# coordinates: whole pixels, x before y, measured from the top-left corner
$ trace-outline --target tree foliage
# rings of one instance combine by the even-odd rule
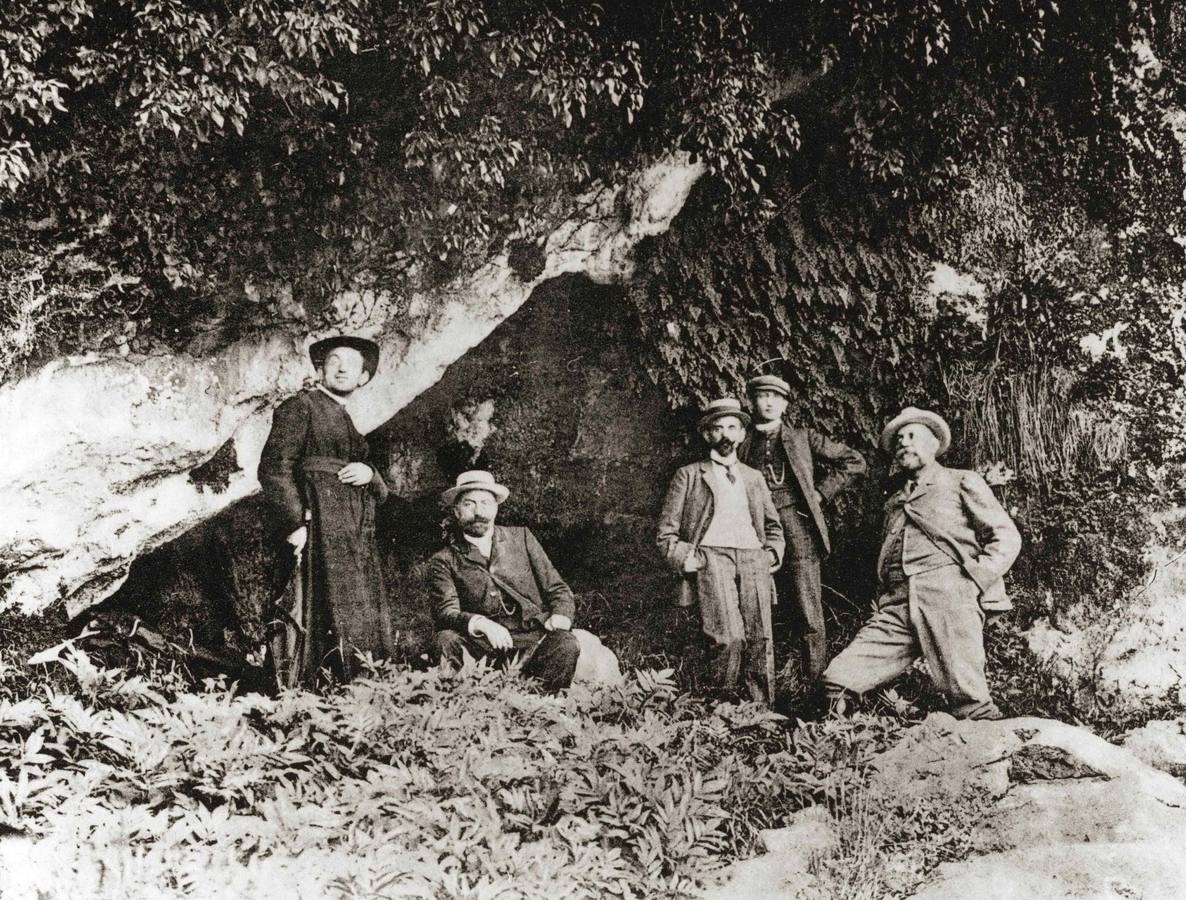
[[[267,321],[285,314],[286,290],[313,312],[339,287],[366,283],[396,290],[479,264],[508,240],[533,241],[567,208],[565,200],[597,180],[679,149],[703,159],[713,176],[713,208],[738,220],[776,216],[804,184],[842,181],[871,201],[870,216],[893,219],[879,201],[923,202],[961,183],[978,159],[1006,144],[1044,142],[1068,149],[1068,178],[1095,170],[1099,183],[1142,177],[1133,160],[1159,154],[1164,168],[1176,150],[1158,113],[1160,100],[1181,94],[1175,69],[1132,56],[1164,30],[1170,9],[1087,1],[1065,11],[1053,0],[893,3],[864,0],[675,0],[665,4],[432,0],[151,0],[13,0],[0,30],[0,176],[6,242],[30,251],[3,257],[5,281],[23,286],[3,298],[6,332],[23,319],[44,324],[42,341],[76,330],[77,318],[94,311],[144,336],[184,341],[214,322]],[[85,287],[61,299],[61,258],[73,254],[92,275]],[[38,339],[8,347],[8,357],[29,356]]]

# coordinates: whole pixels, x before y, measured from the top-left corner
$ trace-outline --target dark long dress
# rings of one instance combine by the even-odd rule
[[[368,485],[352,486],[339,482],[336,472],[349,462],[369,462],[369,448],[344,407],[317,388],[288,399],[276,409],[271,430],[261,456],[258,478],[276,524],[279,612],[274,629],[287,627],[288,640],[270,641],[279,684],[313,686],[322,667],[348,680],[358,672],[357,652],[381,658],[393,653],[394,641],[375,539],[375,509],[387,497],[388,487],[378,472]],[[306,523],[309,528],[304,577],[293,576],[293,554],[284,538]]]

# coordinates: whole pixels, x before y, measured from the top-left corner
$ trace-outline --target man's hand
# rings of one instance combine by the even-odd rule
[[[338,471],[337,476],[342,483],[355,486],[363,486],[369,484],[374,475],[374,471],[367,463],[355,462],[346,465]]]
[[[686,558],[683,565],[683,571],[686,573],[693,573],[697,571],[701,568],[698,551],[692,551]]]
[[[543,627],[548,631],[558,630],[567,631],[571,630],[572,623],[570,618],[561,614],[552,614],[544,623]]]
[[[780,561],[776,551],[772,548],[767,548],[771,558],[771,565],[769,571],[772,573],[776,572],[780,566]]]
[[[298,557],[308,541],[308,527],[302,526],[291,533],[285,540],[293,547],[293,554]]]
[[[513,642],[509,630],[503,626],[483,616],[477,616],[471,620],[470,630],[476,636],[483,636],[495,650],[513,650]]]

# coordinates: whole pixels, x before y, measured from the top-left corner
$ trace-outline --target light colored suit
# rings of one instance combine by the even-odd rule
[[[696,550],[711,521],[714,508],[715,480],[712,475],[713,464],[708,460],[682,466],[675,474],[669,486],[659,518],[657,533],[657,544],[668,566],[683,578],[685,559]],[[760,472],[742,463],[738,463],[736,469],[745,486],[754,530],[766,549],[773,551],[781,565],[785,546],[783,528],[764,478]],[[696,603],[695,579],[684,577],[681,586],[679,602],[681,606],[690,606]]]
[[[995,715],[984,671],[983,625],[986,612],[999,612],[1011,608],[1002,579],[1020,552],[1020,533],[979,473],[933,465],[920,475],[913,487],[906,485],[887,500],[879,567],[880,591],[875,614],[844,651],[835,658],[824,673],[825,684],[832,693],[845,688],[862,694],[901,675],[921,654],[938,688],[949,698],[954,714],[973,718]]]
[[[714,464],[706,461],[681,467],[672,479],[662,508],[657,531],[657,544],[668,566],[681,577],[680,605],[697,605],[703,633],[708,643],[711,676],[716,686],[730,692],[742,681],[752,700],[769,703],[773,701],[773,653],[770,608],[773,597],[772,564],[781,564],[785,544],[780,519],[762,473],[739,462],[732,469],[744,488],[748,522],[741,507],[726,506],[725,501],[735,487],[722,481],[726,475],[714,471]],[[737,508],[737,518],[725,515],[723,520],[746,531],[744,542],[709,546],[702,543],[717,511]],[[686,560],[694,555],[700,567],[692,574],[684,571]]]

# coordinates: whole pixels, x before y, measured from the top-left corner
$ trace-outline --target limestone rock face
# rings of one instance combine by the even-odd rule
[[[0,418],[5,430],[0,472],[0,607],[36,612],[61,599],[72,616],[117,590],[135,558],[257,490],[256,468],[274,406],[313,376],[305,348],[321,334],[297,320],[261,336],[248,337],[210,355],[94,356],[58,360],[23,379],[0,386]],[[502,255],[464,279],[432,293],[397,298],[347,290],[333,304],[343,329],[375,338],[382,346],[380,372],[351,402],[351,412],[364,434],[379,426],[440,378],[443,371],[522,305],[537,285],[565,273],[582,273],[603,284],[631,274],[630,250],[644,237],[669,227],[704,168],[679,154],[656,163],[624,185],[599,188],[572,205],[582,213],[561,225],[543,242],[543,269],[525,281]]]
[[[1026,634],[1027,643],[1037,656],[1074,684],[1080,674],[1088,674],[1097,691],[1105,693],[1119,710],[1139,710],[1143,705],[1176,695],[1178,702],[1186,705],[1186,686],[1181,673],[1186,672],[1186,566],[1186,555],[1168,546],[1153,546],[1148,550],[1152,573],[1143,590],[1124,606],[1123,614],[1116,617],[1095,616],[1087,622],[1060,621],[1056,624],[1040,618]],[[1166,518],[1181,518],[1183,510],[1176,510]]]

